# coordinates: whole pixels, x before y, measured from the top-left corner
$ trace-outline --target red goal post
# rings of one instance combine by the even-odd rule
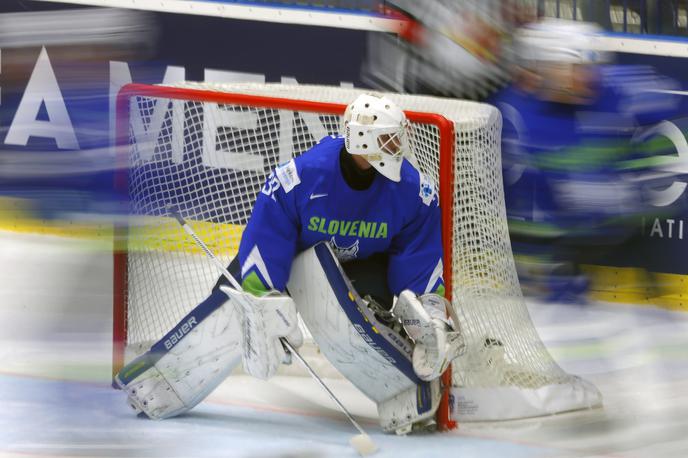
[[[164,214],[166,205],[173,202],[226,263],[233,257],[257,192],[274,166],[301,153],[325,135],[337,133],[345,106],[364,90],[357,89],[306,85],[185,83],[177,86],[127,85],[120,91],[116,106],[118,156],[122,161],[117,185],[131,200],[130,222],[117,230],[114,264],[113,371],[131,357],[144,351],[208,294],[218,275],[214,268],[184,238],[183,232]],[[493,106],[466,101],[401,94],[384,94],[405,110],[412,127],[409,135],[417,167],[438,184],[442,219],[446,295],[460,318],[468,349],[444,378],[446,388],[438,420],[441,429],[454,427],[454,418],[462,421],[516,418],[592,406],[596,401],[594,386],[581,389],[577,379],[561,370],[549,355],[530,320],[519,287],[509,241],[502,187],[500,148],[501,116]]]

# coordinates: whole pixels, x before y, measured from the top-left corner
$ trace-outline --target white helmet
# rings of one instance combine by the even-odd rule
[[[595,49],[595,40],[601,31],[600,27],[591,23],[560,19],[548,18],[539,22],[528,25],[518,30],[514,38],[517,55],[522,65],[528,66],[534,65],[538,62],[553,62],[575,64],[596,64],[610,60],[606,54]]]
[[[599,95],[600,68],[598,64],[605,63],[608,59],[607,54],[596,50],[595,42],[600,30],[599,26],[589,23],[557,19],[546,19],[540,22],[523,27],[514,37],[515,48],[520,66],[530,73],[524,73],[530,91],[544,101],[578,105],[592,103]]]
[[[387,178],[396,182],[400,181],[400,172],[404,157],[409,151],[406,132],[408,124],[405,114],[399,107],[390,100],[381,96],[366,94],[361,94],[347,108],[344,115],[342,130],[344,136],[346,149],[351,154],[364,156],[367,161],[380,173]]]

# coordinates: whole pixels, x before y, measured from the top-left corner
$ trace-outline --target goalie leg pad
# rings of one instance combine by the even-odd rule
[[[241,360],[241,337],[238,305],[230,301],[222,291],[215,291],[184,318],[146,353],[126,365],[115,377],[116,384],[127,393],[130,405],[136,410],[144,412],[151,419],[162,419],[178,415],[189,410],[199,403],[223,381]]]
[[[414,423],[433,417],[439,403],[439,390],[432,383],[421,380],[414,371],[412,361],[412,345],[410,341],[379,321],[353,287],[328,244],[320,243],[298,255],[293,263],[287,288],[295,301],[298,311],[322,353],[342,375],[349,380],[370,399],[377,403],[382,427],[387,432],[397,431],[406,432]]]
[[[395,432],[399,435],[407,434],[415,429],[435,428],[434,416],[441,397],[440,380],[435,380],[425,385],[411,387],[378,404],[378,412],[383,429],[387,432]],[[419,414],[418,409],[419,404],[435,405],[435,408]]]

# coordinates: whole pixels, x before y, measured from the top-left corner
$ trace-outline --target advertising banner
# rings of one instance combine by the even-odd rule
[[[244,81],[366,86],[362,73],[368,50],[368,34],[379,32],[189,15],[11,0],[6,0],[0,8],[0,198],[18,198],[31,202],[31,208],[44,218],[73,218],[82,215],[112,215],[122,208],[112,186],[116,165],[112,147],[115,96],[126,83],[172,83],[184,80],[221,82]],[[652,271],[688,275],[688,256],[684,256],[688,242],[688,144],[688,120],[680,116],[659,124],[640,141],[650,141],[653,136],[670,139],[676,150],[670,169],[678,173],[660,190],[656,214],[638,220],[638,236],[595,262],[615,266],[647,268]],[[675,96],[681,99],[681,113],[688,113],[688,58],[639,54],[617,54],[617,63],[650,66],[678,82]]]

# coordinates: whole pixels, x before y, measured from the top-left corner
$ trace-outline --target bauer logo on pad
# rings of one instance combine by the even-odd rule
[[[164,345],[167,350],[169,350],[175,346],[184,336],[190,332],[197,323],[196,318],[193,316],[176,328],[169,338],[164,341]]]

